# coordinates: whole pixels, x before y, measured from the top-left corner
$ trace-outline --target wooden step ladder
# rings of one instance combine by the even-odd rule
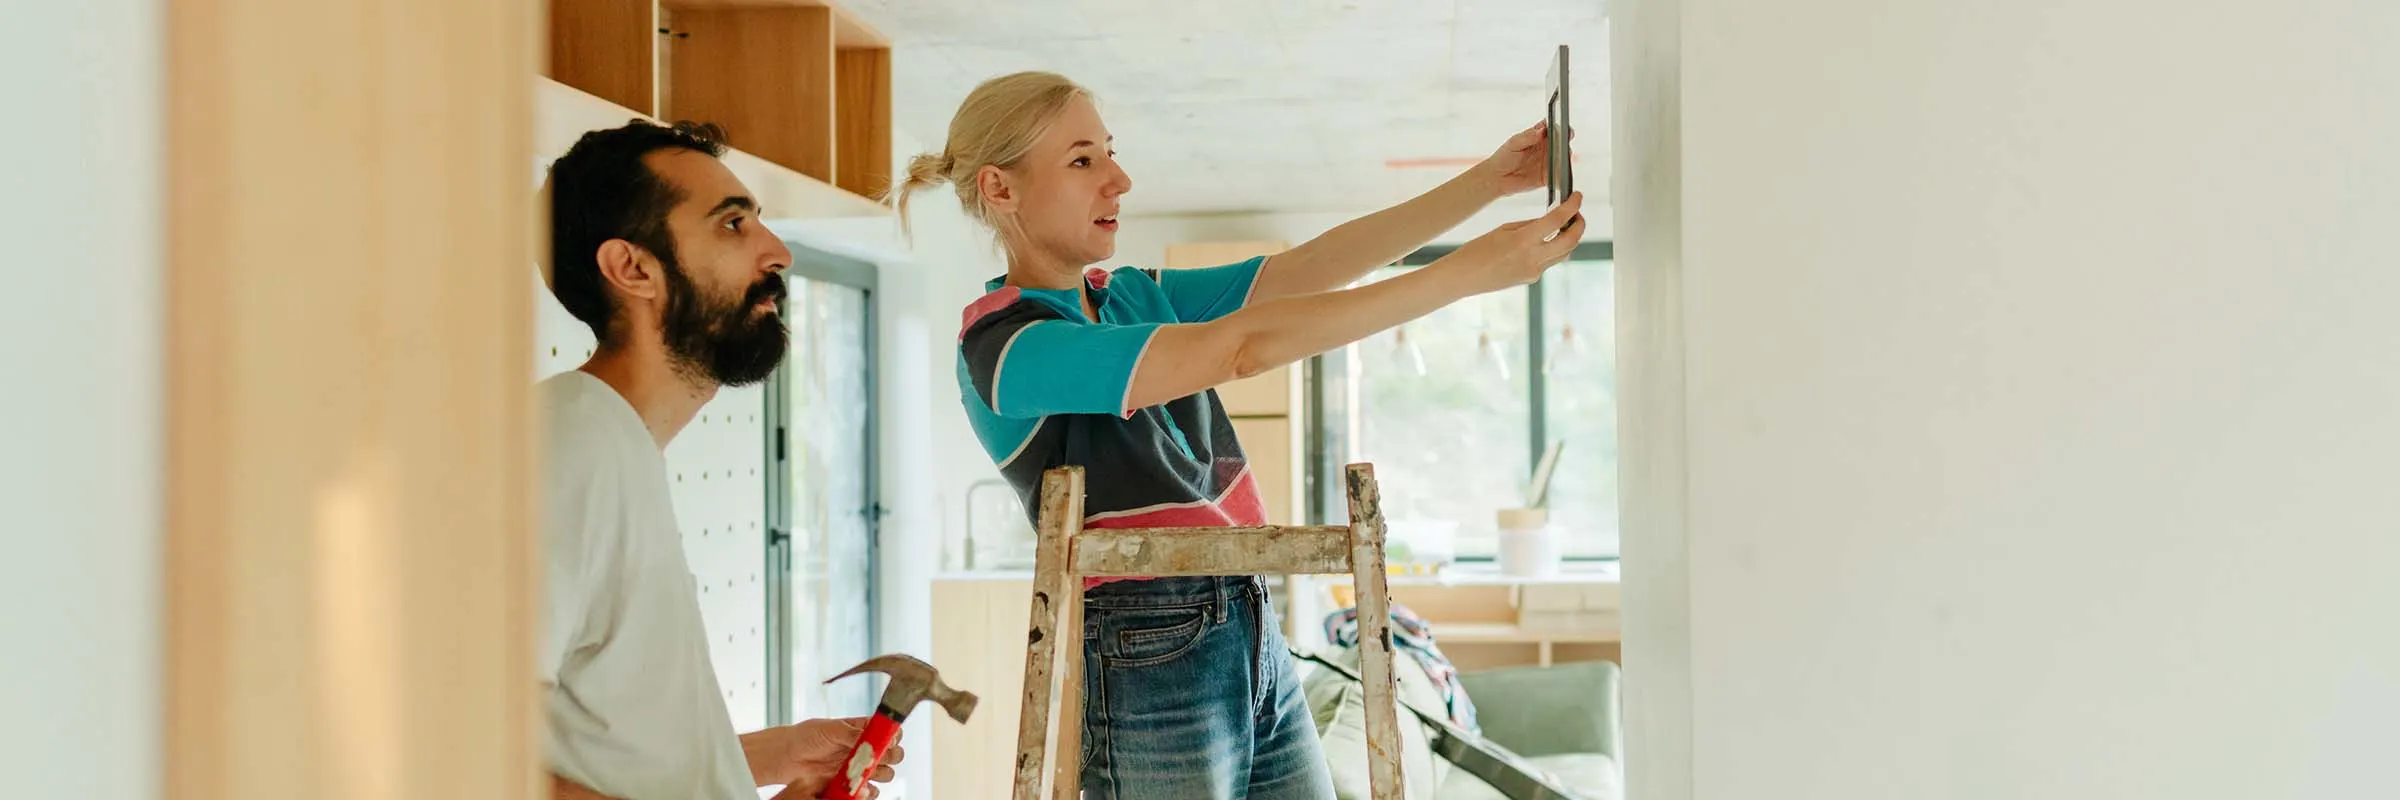
[[[1038,537],[1018,746],[1014,767],[1014,800],[1070,800],[1079,796],[1083,673],[1083,580],[1088,577],[1165,577],[1321,574],[1351,574],[1356,582],[1369,782],[1372,800],[1401,800],[1400,741],[1384,551],[1385,527],[1371,464],[1352,464],[1345,471],[1350,524],[1346,526],[1297,526],[1083,529],[1084,471],[1080,466],[1047,470],[1039,496]]]

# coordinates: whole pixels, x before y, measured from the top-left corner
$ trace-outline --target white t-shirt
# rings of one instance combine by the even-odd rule
[[[546,691],[548,765],[554,773],[612,797],[634,800],[755,800],[757,793],[713,671],[693,577],[687,564],[671,502],[664,456],[633,408],[611,386],[579,370],[544,380],[539,387],[548,427],[543,474],[546,617],[539,650]]]

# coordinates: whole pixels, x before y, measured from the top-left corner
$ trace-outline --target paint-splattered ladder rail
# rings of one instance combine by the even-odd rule
[[[1083,530],[1084,470],[1080,467],[1061,467],[1046,472],[1039,501],[1037,549],[1019,736],[1014,769],[1014,800],[1069,800],[1079,795],[1083,673],[1081,637],[1083,579],[1092,577],[1352,574],[1357,588],[1370,786],[1372,800],[1401,800],[1400,744],[1384,551],[1385,527],[1372,465],[1355,463],[1345,469],[1350,525],[1115,529]],[[1058,631],[1073,631],[1062,648]]]

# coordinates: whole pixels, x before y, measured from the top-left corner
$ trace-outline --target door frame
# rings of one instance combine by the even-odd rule
[[[761,555],[766,565],[766,718],[773,727],[798,722],[792,710],[797,684],[792,648],[795,638],[791,611],[792,571],[791,550],[793,490],[789,452],[791,365],[788,360],[777,368],[765,386],[766,517],[768,528]],[[879,382],[879,313],[878,271],[875,264],[786,241],[794,260],[784,274],[787,279],[804,279],[856,289],[865,293],[864,332],[865,395],[864,494],[859,512],[865,516],[868,568],[867,580],[868,652],[880,652],[881,559],[880,523],[888,513],[880,503]],[[787,298],[782,309],[787,321],[791,316]]]

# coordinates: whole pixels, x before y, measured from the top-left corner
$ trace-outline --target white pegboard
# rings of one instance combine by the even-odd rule
[[[710,641],[712,660],[737,730],[757,730],[767,723],[765,537],[765,480],[764,389],[754,387],[722,389],[666,449],[672,495],[684,539],[686,555],[701,591],[699,600]]]
[[[535,376],[537,381],[577,368],[593,354],[595,340],[588,328],[562,307],[551,293],[537,271],[532,277],[536,301]]]
[[[668,477],[686,557],[700,591],[698,597],[718,679],[736,730],[749,731],[765,727],[767,717],[765,565],[766,447],[763,388],[722,389],[666,449]],[[559,305],[537,276],[536,378],[543,378],[576,368],[591,356],[595,342],[588,328]]]

